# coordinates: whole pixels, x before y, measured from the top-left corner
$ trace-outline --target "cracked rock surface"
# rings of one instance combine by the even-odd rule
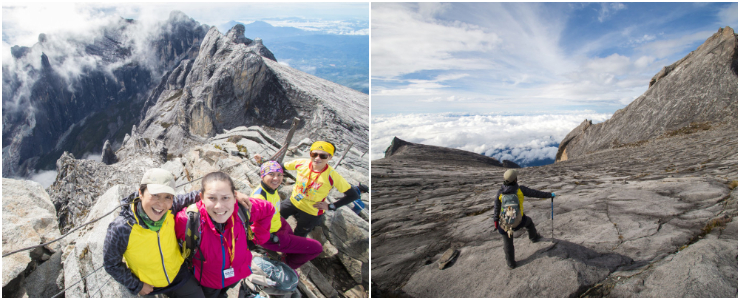
[[[635,272],[661,262],[644,275],[648,278],[638,283],[630,281],[613,290],[616,297],[648,297],[667,294],[666,275],[693,264],[692,270],[703,270],[701,274],[686,273],[684,278],[703,279],[692,286],[682,279],[671,280],[685,289],[703,290],[696,297],[731,297],[737,294],[737,236],[723,232],[737,232],[737,188],[729,185],[737,176],[737,124],[697,133],[654,140],[642,146],[604,151],[581,158],[546,166],[519,169],[519,184],[557,194],[554,203],[554,221],[549,220],[551,205],[549,199],[525,198],[524,211],[534,222],[544,241],[533,244],[526,237],[525,229],[516,232],[514,242],[518,267],[512,271],[506,268],[501,236],[493,228],[493,196],[501,184],[505,168],[482,164],[462,165],[418,160],[402,153],[372,162],[372,278],[385,296],[445,297],[577,297],[620,272]],[[439,271],[435,263],[444,251],[454,245],[462,252],[455,263]],[[706,225],[719,218],[733,221],[715,227],[704,237]],[[435,154],[450,157],[460,150],[447,149],[443,154],[435,147]],[[691,149],[706,149],[707,156],[693,155]],[[707,290],[700,287],[709,282],[723,286]],[[413,145],[416,151],[424,151],[425,145]],[[724,227],[721,237],[714,238],[720,227]]]

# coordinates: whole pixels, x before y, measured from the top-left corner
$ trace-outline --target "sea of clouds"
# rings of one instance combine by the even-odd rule
[[[384,152],[395,136],[409,142],[453,148],[486,155],[501,160],[511,160],[522,166],[540,165],[546,162],[554,160],[559,144],[566,135],[586,119],[590,120],[594,123],[600,123],[610,118],[612,114],[603,114],[591,112],[578,112],[569,114],[519,115],[505,115],[483,114],[479,115],[446,113],[438,114],[417,114],[373,115],[371,127],[371,160],[384,158]]]

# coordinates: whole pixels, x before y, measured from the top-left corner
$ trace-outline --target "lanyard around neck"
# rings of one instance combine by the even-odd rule
[[[235,223],[233,213],[231,217],[232,225],[231,231],[232,241],[232,247],[230,248],[224,236],[224,243],[226,243],[227,252],[229,253],[230,261],[230,266],[232,266],[235,254],[235,250],[236,246],[235,242],[234,229]]]
[[[315,183],[324,171],[328,169],[328,166],[325,166],[320,173],[319,171],[317,175],[314,179],[312,183],[311,180],[311,176],[314,172],[312,168],[312,162],[310,162],[308,167],[310,172],[308,177],[307,184],[302,191],[303,194],[305,195],[308,190],[313,183]]]

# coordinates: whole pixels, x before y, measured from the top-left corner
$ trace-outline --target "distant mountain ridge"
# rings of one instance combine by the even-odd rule
[[[244,26],[246,35],[262,39],[266,45],[275,55],[278,60],[292,67],[316,76],[347,86],[369,95],[369,35],[347,35],[329,34],[319,31],[310,31],[292,27],[275,26],[263,21],[257,21],[247,24],[234,21],[230,21],[218,27],[221,32],[225,32],[239,23]]]

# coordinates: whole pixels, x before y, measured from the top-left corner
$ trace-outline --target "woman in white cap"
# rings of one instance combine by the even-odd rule
[[[126,287],[134,294],[145,295],[164,294],[170,297],[204,297],[203,291],[185,265],[176,237],[173,211],[177,212],[188,205],[194,203],[199,192],[195,191],[187,194],[175,196],[175,179],[171,172],[163,169],[154,168],[149,170],[144,174],[139,190],[128,197],[121,200],[121,204],[131,203],[122,207],[120,214],[109,226],[104,244],[104,269],[117,281]],[[121,259],[125,257],[125,264]]]
[[[518,172],[513,169],[509,169],[504,174],[504,183],[494,198],[494,211],[499,213],[494,214],[493,218],[495,227],[503,237],[504,243],[503,247],[505,254],[507,266],[511,269],[516,268],[516,263],[514,254],[513,235],[513,231],[517,231],[523,227],[527,229],[529,238],[531,242],[535,243],[539,241],[541,237],[537,232],[533,221],[523,213],[523,204],[524,196],[538,198],[546,198],[555,197],[555,193],[548,193],[529,188],[518,184],[517,179]]]

